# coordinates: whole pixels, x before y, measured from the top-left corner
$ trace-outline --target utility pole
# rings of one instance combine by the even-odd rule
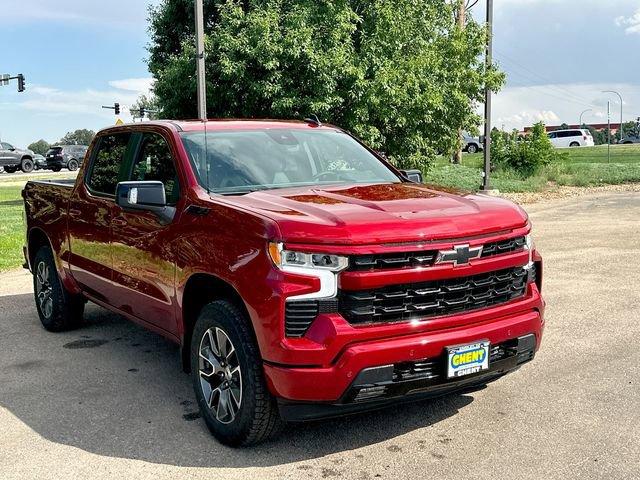
[[[196,44],[197,78],[198,117],[201,121],[207,121],[206,90],[205,63],[204,29],[204,23],[203,0],[195,0]]]
[[[608,141],[607,146],[608,144],[607,153],[608,163],[610,163],[610,156],[611,136],[611,130],[610,125],[611,127],[610,116],[610,102],[608,99],[607,108],[608,129]]]
[[[620,103],[620,129],[619,127],[620,139],[624,138],[623,137],[623,99],[620,93],[616,91],[608,90],[610,91],[603,91],[603,93],[611,93],[615,94],[619,97]]]
[[[460,31],[464,31],[466,24],[466,12],[467,0],[458,0],[458,9],[457,24]],[[462,140],[463,133],[461,129],[458,129],[457,148],[453,155],[452,160],[452,164],[461,164],[462,158],[462,151],[460,143]]]
[[[490,189],[491,136],[492,93],[487,83],[485,86],[485,107],[484,111],[485,121],[485,127],[484,131],[485,135],[484,144],[484,168],[483,191],[487,193]],[[487,24],[487,40],[485,62],[485,74],[489,71],[492,65],[492,56],[493,16],[493,0],[487,0],[486,22]]]

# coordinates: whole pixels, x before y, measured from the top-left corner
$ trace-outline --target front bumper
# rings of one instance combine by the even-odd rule
[[[539,348],[544,327],[543,310],[534,309],[529,311],[491,319],[481,323],[471,324],[449,329],[348,344],[328,367],[299,367],[295,368],[266,363],[264,367],[267,382],[272,393],[284,403],[319,403],[345,405],[356,399],[350,395],[362,372],[372,368],[392,365],[396,366],[410,362],[424,362],[429,360],[444,365],[443,357],[446,347],[483,340],[487,340],[494,346],[516,341],[521,337],[533,335],[534,342],[531,350],[533,354]],[[451,385],[440,377],[428,379],[419,389],[437,387],[436,391]],[[500,367],[496,375],[501,375],[510,369]],[[412,387],[409,391],[393,390],[405,395],[416,389]],[[447,384],[441,388],[440,383]]]
[[[441,374],[445,358],[438,358],[431,362],[432,368],[422,368],[417,372],[411,372],[404,363],[402,373],[397,373],[398,366],[391,365],[366,369],[361,372],[338,402],[329,403],[296,402],[279,398],[278,404],[281,417],[287,421],[293,422],[306,421],[339,416],[382,408],[388,405],[433,398],[483,385],[519,368],[523,364],[532,360],[535,354],[536,344],[535,335],[531,334],[511,340],[493,349],[492,358],[496,355],[496,359],[491,361],[489,370],[458,379],[447,379]]]

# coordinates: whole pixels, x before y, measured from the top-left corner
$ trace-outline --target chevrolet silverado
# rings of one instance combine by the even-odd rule
[[[543,329],[542,260],[532,241],[530,220],[522,209],[508,201],[490,196],[447,190],[422,184],[419,173],[400,171],[344,130],[314,121],[158,121],[110,128],[97,133],[74,183],[29,181],[23,192],[26,215],[25,265],[33,274],[36,310],[45,329],[56,332],[80,326],[86,301],[96,303],[180,344],[183,369],[190,373],[201,414],[212,434],[225,444],[237,446],[262,442],[287,421],[303,421],[343,415],[484,385],[532,360],[540,345]]]

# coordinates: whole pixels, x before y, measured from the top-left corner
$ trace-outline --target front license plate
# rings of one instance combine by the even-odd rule
[[[460,345],[446,348],[448,361],[447,366],[447,378],[456,378],[472,374],[489,369],[489,355],[490,341],[479,341],[474,343],[465,345]]]

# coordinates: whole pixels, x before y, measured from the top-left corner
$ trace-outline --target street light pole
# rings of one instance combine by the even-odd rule
[[[579,119],[580,117],[578,128],[582,128],[583,123],[582,120],[584,114],[588,112],[592,111],[592,109],[587,109],[582,112],[581,113]]]
[[[484,142],[484,167],[483,190],[486,192],[490,190],[490,173],[491,151],[491,127],[492,97],[492,93],[487,83],[485,86],[485,104],[484,115],[485,127],[484,131],[485,135]],[[487,0],[486,23],[487,21],[487,40],[485,60],[485,74],[487,74],[492,65],[493,9],[493,0]]]
[[[207,121],[206,91],[205,68],[204,24],[203,0],[195,0],[195,13],[196,35],[196,48],[197,70],[197,88],[198,110],[198,116],[200,120]]]
[[[620,139],[622,139],[623,135],[623,99],[621,95],[621,94],[616,91],[608,90],[610,91],[603,91],[603,93],[611,93],[615,94],[619,97],[620,101],[620,130],[619,128],[620,135]]]

